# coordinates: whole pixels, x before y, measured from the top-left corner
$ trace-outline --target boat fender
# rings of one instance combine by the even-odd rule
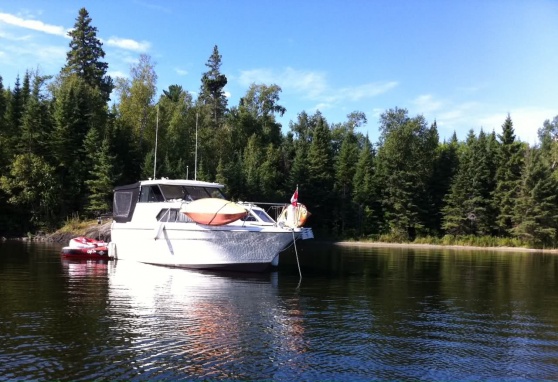
[[[117,258],[117,254],[116,243],[114,242],[109,242],[108,245],[108,257],[115,258],[115,259]]]

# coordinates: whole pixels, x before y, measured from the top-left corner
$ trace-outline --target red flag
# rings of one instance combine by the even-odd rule
[[[293,195],[290,200],[292,205],[296,207],[297,206],[298,196],[298,185]]]

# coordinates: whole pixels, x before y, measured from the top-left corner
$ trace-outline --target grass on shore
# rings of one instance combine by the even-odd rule
[[[346,241],[372,242],[410,244],[420,244],[448,246],[492,247],[528,248],[531,249],[553,249],[556,247],[550,246],[546,246],[523,240],[516,238],[503,237],[481,236],[468,235],[464,236],[448,235],[441,237],[430,236],[418,237],[411,241],[388,234],[384,235],[372,235],[362,238],[350,238]]]

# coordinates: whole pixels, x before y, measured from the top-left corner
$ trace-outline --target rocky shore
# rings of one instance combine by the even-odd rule
[[[111,227],[111,221],[101,224],[96,224],[88,226],[86,228],[74,231],[70,231],[66,229],[59,230],[53,233],[39,233],[32,236],[19,238],[23,241],[42,241],[47,242],[68,243],[70,239],[79,236],[84,236],[109,242],[111,238],[110,225]]]

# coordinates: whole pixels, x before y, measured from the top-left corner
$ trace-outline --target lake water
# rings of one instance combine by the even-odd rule
[[[420,380],[424,381],[487,380],[558,380],[558,256],[548,254],[380,248],[345,248],[305,242],[298,245],[303,279],[300,280],[294,252],[284,254],[277,272],[258,274],[224,274],[166,268],[123,261],[99,262],[68,262],[59,256],[61,245],[14,242],[0,243],[0,380],[258,380],[297,381]]]

